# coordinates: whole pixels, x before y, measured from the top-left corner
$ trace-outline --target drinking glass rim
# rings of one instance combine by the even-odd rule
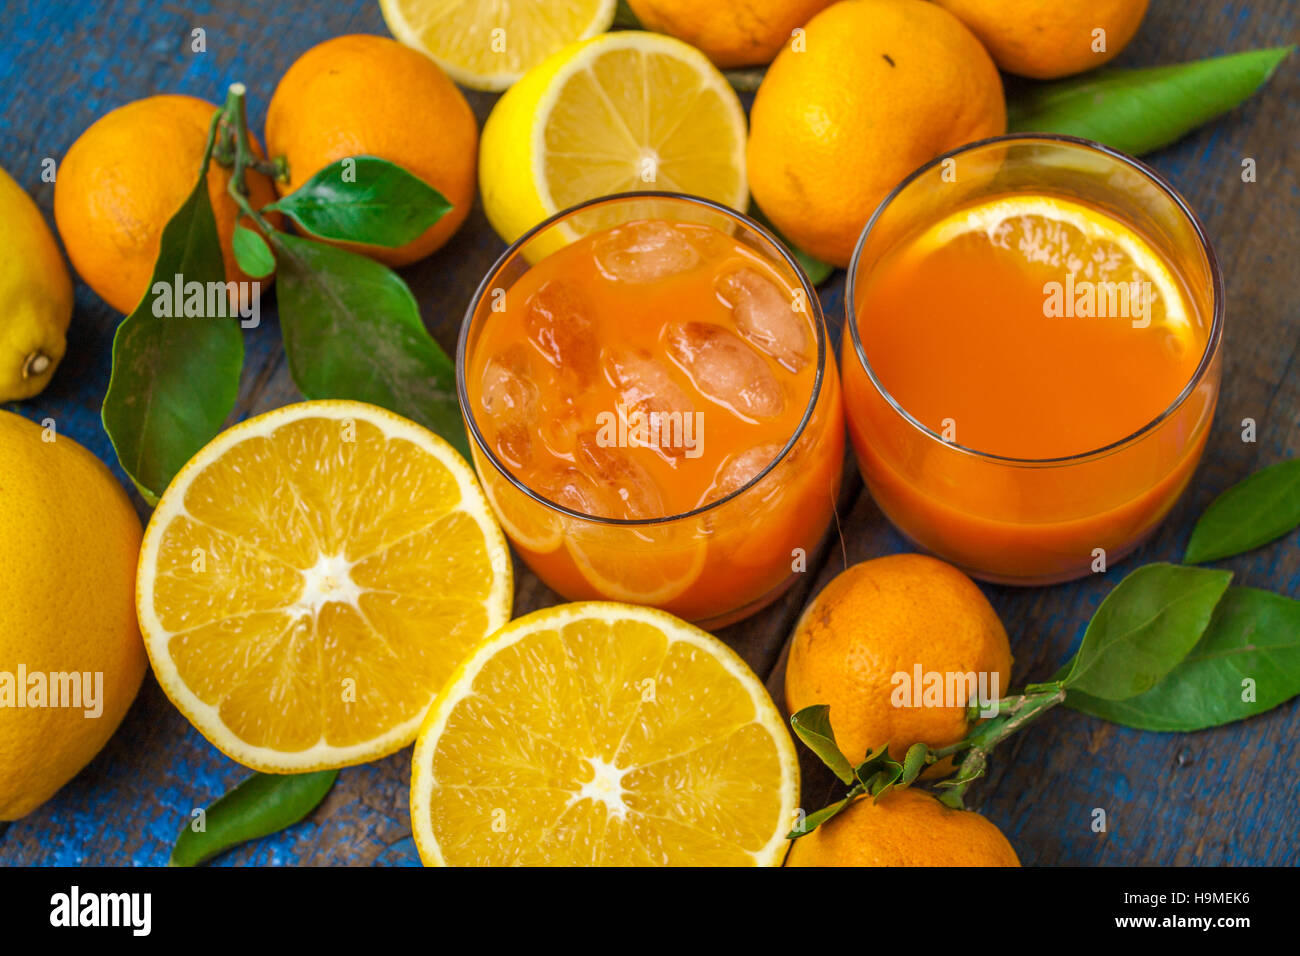
[[[703,515],[735,499],[759,483],[783,461],[808,427],[820,397],[826,370],[828,344],[823,313],[816,289],[796,259],[773,233],[748,215],[711,199],[677,192],[638,190],[595,197],[561,210],[534,226],[509,245],[488,270],[470,300],[458,337],[455,363],[457,395],[470,438],[497,471],[525,495],[548,509],[593,523],[615,526],[654,526]],[[669,516],[645,518],[616,518],[591,515],[576,511],[548,499],[522,481],[500,460],[484,438],[478,426],[468,394],[465,371],[468,336],[478,307],[502,269],[534,236],[581,211],[596,205],[620,201],[665,199],[679,201],[713,210],[745,225],[766,240],[793,272],[803,289],[814,319],[814,330],[817,340],[817,365],[809,401],[793,433],[773,459],[750,480],[727,495],[690,510]]]
[[[914,170],[889,192],[872,213],[857,241],[848,266],[845,294],[845,321],[857,360],[876,390],[908,424],[928,438],[957,453],[995,463],[1029,467],[1057,467],[1102,457],[1134,443],[1156,429],[1176,412],[1204,379],[1218,351],[1222,335],[1225,311],[1221,273],[1215,251],[1199,218],[1173,186],[1154,168],[1134,157],[1095,141],[1064,134],[1046,133],[1008,133],[971,142],[943,153]],[[992,145],[1010,143],[1063,143],[1100,153],[1129,167],[1153,182],[1174,204],[1191,225],[1207,262],[1211,277],[1212,311],[1210,331],[1200,361],[1185,385],[1165,410],[1130,434],[1096,449],[1064,456],[1044,458],[1023,458],[984,452],[945,439],[913,416],[881,383],[866,356],[859,332],[854,295],[859,258],[873,228],[883,213],[904,189],[927,172],[947,160],[967,152]]]

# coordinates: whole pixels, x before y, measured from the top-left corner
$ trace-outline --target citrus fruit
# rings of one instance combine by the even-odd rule
[[[815,14],[830,4],[834,0],[718,0],[705,4],[683,0],[629,0],[629,5],[641,24],[648,29],[672,35],[700,49],[720,68],[761,65],[770,62],[782,45],[790,41],[793,30],[802,26]]]
[[[58,169],[54,203],[56,224],[72,264],[83,280],[114,309],[129,314],[148,290],[164,227],[191,193],[196,181],[216,106],[189,96],[159,95],[132,102],[99,118],[72,144]],[[238,268],[230,245],[238,210],[228,193],[229,171],[213,161],[208,168],[207,185],[223,253],[227,281],[250,281]],[[245,172],[251,205],[257,209],[274,199],[275,194],[268,178],[252,170]],[[273,225],[280,221],[277,214],[270,215]],[[261,155],[260,145],[253,141],[254,151]]]
[[[1134,37],[1146,12],[1149,0],[1097,0],[1084,4],[1068,0],[934,0],[969,27],[988,50],[999,67],[1009,73],[1039,79],[1059,78],[1098,67],[1114,58]],[[1097,32],[1104,29],[1104,37]]]
[[[1179,284],[1161,257],[1144,238],[1115,219],[1079,202],[1038,194],[997,198],[953,212],[917,238],[913,248],[919,257],[952,243],[995,244],[998,248],[1020,252],[1025,269],[1043,273],[1035,283],[1058,281],[1064,273],[1074,274],[1079,282],[1117,283],[1150,283],[1149,319],[1153,328],[1164,328],[1181,349],[1196,347],[1196,333]]]
[[[835,577],[806,608],[796,626],[790,646],[785,685],[787,708],[791,714],[811,705],[826,704],[836,738],[846,756],[856,765],[871,750],[887,744],[897,760],[917,741],[936,748],[959,742],[967,733],[968,685],[955,679],[959,675],[985,675],[984,687],[992,691],[995,674],[999,697],[1008,689],[1012,657],[1004,627],[980,590],[964,573],[934,558],[917,554],[897,554],[856,564]],[[940,674],[945,691],[951,685],[956,699],[939,701],[920,695],[930,674]],[[900,686],[900,701],[893,697]]]
[[[502,91],[518,80],[526,71],[569,42],[591,37],[608,29],[616,16],[616,0],[566,0],[559,2],[513,4],[473,0],[379,0],[383,17],[394,37],[437,61],[455,81],[473,89]]]
[[[71,439],[8,412],[0,411],[0,528],[4,529],[4,548],[0,550],[0,762],[0,821],[19,819],[46,801],[98,753],[118,726],[135,697],[147,664],[134,614],[134,589],[141,524],[120,484],[95,456]]]
[[[240,763],[265,772],[295,772],[361,763],[409,745],[435,693],[465,653],[509,618],[512,570],[506,545],[468,466],[445,441],[406,419],[368,404],[319,400],[288,406],[238,424],[211,441],[181,470],[163,495],[143,539],[137,600],[141,627],[157,679],[179,710],[217,747]]]
[[[675,38],[639,31],[607,33],[566,47],[533,69],[500,99],[484,127],[479,169],[485,212],[499,235],[509,243],[549,216],[585,200],[622,191],[654,189],[690,193],[743,210],[748,200],[744,155],[745,119],[737,94],[702,53]],[[567,222],[540,239],[529,255],[543,256],[577,237],[575,227]],[[598,215],[578,220],[583,233],[622,223],[625,213],[617,222],[603,222]],[[657,218],[649,208],[645,218]]]
[[[411,818],[421,858],[429,865],[778,865],[798,799],[798,773],[791,738],[761,683],[734,652],[710,635],[663,612],[630,605],[594,602],[563,605],[534,612],[502,628],[465,659],[444,687],[422,727],[412,760]]]
[[[596,593],[613,599],[657,606],[665,605],[682,595],[699,577],[705,565],[707,550],[705,535],[697,525],[691,525],[688,518],[686,523],[670,523],[627,529],[619,528],[617,536],[610,534],[608,529],[590,528],[569,535],[565,543],[580,572]],[[635,537],[635,541],[627,540],[628,529]]]
[[[827,822],[792,843],[785,865],[791,867],[863,867],[868,866],[945,867],[1020,866],[1016,852],[997,827],[977,812],[949,808],[921,789],[908,788],[892,791],[876,801],[868,797],[859,798]]]
[[[895,185],[921,164],[958,145],[1005,132],[1005,106],[1000,78],[991,59],[971,32],[942,8],[920,0],[857,0],[832,5],[805,24],[805,50],[783,49],[774,60],[754,99],[747,153],[750,184],[755,201],[776,227],[800,248],[831,264],[846,267],[859,235],[874,209]]]
[[[0,402],[18,401],[38,394],[47,385],[64,353],[73,304],[70,275],[53,236],[34,200],[0,167],[0,218],[5,224],[6,254],[0,262]]]
[[[292,193],[327,165],[351,156],[370,155],[395,163],[439,191],[453,207],[419,237],[397,248],[349,243],[334,243],[393,266],[409,264],[441,248],[464,222],[474,198],[478,125],[466,99],[436,63],[421,53],[381,36],[349,35],[330,39],[309,49],[294,61],[277,86],[267,110],[266,137],[269,154],[287,160],[288,180],[275,184],[282,196]]]

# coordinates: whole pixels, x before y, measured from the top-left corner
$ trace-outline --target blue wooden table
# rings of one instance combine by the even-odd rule
[[[1038,590],[985,587],[1012,635],[1015,684],[1047,677],[1068,656],[1105,591],[1140,562],[1178,559],[1195,516],[1219,491],[1260,467],[1300,453],[1300,376],[1296,375],[1300,230],[1300,56],[1292,56],[1258,97],[1218,122],[1150,158],[1202,215],[1222,262],[1228,301],[1224,386],[1209,447],[1189,492],[1160,530],[1134,557],[1089,580]],[[1005,832],[1026,864],[1295,864],[1300,861],[1298,706],[1294,701],[1252,720],[1197,734],[1145,734],[1058,709],[996,753],[989,777],[972,789],[973,802]],[[259,131],[278,75],[304,50],[327,37],[351,32],[386,33],[374,1],[153,3],[146,0],[6,0],[0,14],[0,162],[33,195],[51,222],[53,186],[39,178],[43,158],[60,159],[79,133],[107,110],[146,95],[178,91],[219,103],[229,82],[244,81],[250,89],[250,120]],[[148,676],[138,699],[107,748],[48,804],[0,833],[0,864],[161,864],[192,809],[207,804],[248,773],[211,747],[175,710]],[[407,812],[409,750],[371,765],[344,770],[328,799],[300,826],[226,854],[217,864],[418,864]],[[1144,26],[1117,64],[1145,66],[1297,41],[1297,4],[1288,0],[1190,3],[1154,0]],[[842,539],[825,547],[802,582],[771,610],[720,633],[765,678],[780,705],[785,641],[802,605],[848,562],[906,549],[851,473],[843,502]],[[99,407],[108,382],[111,337],[120,317],[79,282],[68,353],[50,387],[39,398],[7,408],[34,419],[56,418],[59,429],[100,455],[127,485],[99,420]],[[477,206],[456,238],[437,255],[404,271],[431,331],[449,352],[471,291],[502,247]],[[245,374],[236,419],[298,399],[285,365],[273,309],[270,319],[247,334]],[[1243,583],[1296,595],[1300,588],[1300,551],[1295,537],[1226,563]],[[559,600],[519,566],[518,613]],[[830,777],[805,761],[804,806],[814,808],[831,789]],[[842,320],[843,275],[838,273],[822,289],[826,315],[837,332]],[[481,124],[496,97],[471,93],[469,97]],[[1258,442],[1242,443],[1239,422],[1257,420]],[[191,30],[206,30],[206,53],[191,53]],[[1241,182],[1242,159],[1256,159],[1257,182]],[[1091,830],[1094,808],[1106,809],[1108,831]]]

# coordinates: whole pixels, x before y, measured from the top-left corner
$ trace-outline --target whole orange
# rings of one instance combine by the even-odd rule
[[[183,95],[159,95],[135,101],[112,111],[94,122],[70,147],[57,171],[54,205],[56,223],[68,256],[79,275],[98,295],[120,312],[130,313],[148,290],[164,226],[193,190],[216,105]],[[213,161],[208,168],[207,185],[221,243],[227,281],[248,280],[235,261],[230,245],[238,209],[226,191],[231,172]],[[259,208],[276,197],[268,178],[250,170],[245,176],[253,207]]]
[[[444,245],[466,218],[475,193],[478,134],[476,120],[464,96],[432,59],[393,40],[371,35],[347,35],[325,41],[302,54],[281,78],[268,108],[266,139],[270,155],[287,159],[289,180],[275,184],[283,196],[294,191],[325,166],[350,156],[373,155],[399,165],[440,191],[453,208],[418,238],[398,248],[338,243],[390,265],[403,265],[425,257]]]
[[[814,599],[798,621],[791,642],[785,684],[787,709],[791,715],[806,707],[825,703],[840,748],[855,765],[872,749],[888,743],[891,755],[900,760],[912,743],[921,742],[936,748],[958,742],[968,731],[966,705],[971,702],[966,675],[974,675],[977,691],[981,674],[990,697],[996,674],[998,697],[1007,693],[1012,658],[1006,633],[996,613],[977,586],[964,573],[943,562],[920,554],[899,554],[858,563],[836,576]],[[944,694],[926,695],[936,673],[942,681]]]
[[[890,792],[877,801],[862,796],[834,817],[793,843],[784,864],[789,867],[886,866],[921,867],[1020,866],[1015,850],[996,826],[975,811],[951,809],[921,789],[909,788]]]
[[[756,95],[751,113],[747,160],[752,197],[778,229],[804,250],[836,266],[846,266],[863,227],[878,204],[909,172],[936,156],[963,143],[1006,132],[1005,105],[1000,77],[991,58],[971,32],[943,8],[921,0],[844,0],[823,10],[806,24],[803,49],[787,46],[777,55]]]
[[[714,64],[722,68],[762,65],[770,62],[783,45],[791,40],[794,29],[802,26],[814,15],[829,5],[833,0],[713,0],[705,5],[693,0],[629,0],[629,5],[639,20],[647,29],[668,34],[683,40],[703,51]]]
[[[1098,67],[1112,59],[1134,38],[1148,6],[1148,0],[1091,0],[1087,4],[1075,0],[933,0],[968,26],[982,42],[1001,69],[1017,75],[1039,79],[1059,78]]]

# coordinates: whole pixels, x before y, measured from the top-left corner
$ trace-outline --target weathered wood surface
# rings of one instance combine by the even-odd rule
[[[1203,217],[1223,265],[1228,297],[1224,387],[1209,448],[1187,496],[1141,552],[1096,579],[1036,590],[985,587],[1012,635],[1016,682],[1044,677],[1066,658],[1104,592],[1123,574],[1144,561],[1177,559],[1195,517],[1216,493],[1253,470],[1300,452],[1300,380],[1295,373],[1300,224],[1300,59],[1293,55],[1261,95],[1220,121],[1150,158]],[[1253,720],[1200,734],[1144,734],[1064,711],[1051,714],[996,755],[989,777],[973,791],[976,803],[1005,831],[1027,864],[1295,864],[1300,861],[1300,820],[1295,785],[1300,763],[1296,701]],[[274,82],[295,56],[322,39],[348,32],[386,33],[374,2],[178,3],[9,0],[0,11],[0,162],[33,194],[51,221],[52,185],[39,182],[42,158],[60,158],[80,131],[109,109],[148,94],[180,91],[219,102],[227,83],[242,79],[250,88],[250,118],[259,129]],[[150,678],[109,747],[50,803],[0,835],[0,864],[161,864],[190,811],[209,802],[246,774],[191,729]],[[369,766],[345,770],[327,801],[301,826],[227,854],[221,864],[418,864],[407,812],[409,750]],[[1195,4],[1155,0],[1139,36],[1118,62],[1125,65],[1165,63],[1297,41],[1297,6],[1287,0]],[[775,608],[721,633],[768,682],[779,705],[787,634],[805,601],[849,562],[905,549],[850,471],[841,512],[842,540],[831,540],[803,580]],[[38,399],[10,408],[36,420],[51,415],[65,433],[114,463],[97,411],[108,380],[111,336],[119,317],[79,282],[69,353],[50,388]],[[404,271],[433,334],[449,352],[473,288],[503,247],[477,207],[457,237],[437,255]],[[247,365],[236,418],[264,411],[298,398],[286,369],[272,309],[270,319],[247,337]],[[1244,584],[1300,592],[1300,555],[1295,537],[1227,564]],[[558,600],[521,566],[515,607],[522,613]],[[830,777],[805,762],[804,804],[814,809],[829,792]],[[822,289],[828,319],[837,332],[842,320],[842,272]],[[1258,422],[1258,443],[1242,443],[1238,423],[1249,416]],[[1258,182],[1242,184],[1239,168],[1245,156],[1257,160]],[[190,30],[207,30],[208,53],[189,53]],[[495,97],[469,94],[481,124]],[[1108,833],[1090,831],[1093,808],[1107,810]]]

